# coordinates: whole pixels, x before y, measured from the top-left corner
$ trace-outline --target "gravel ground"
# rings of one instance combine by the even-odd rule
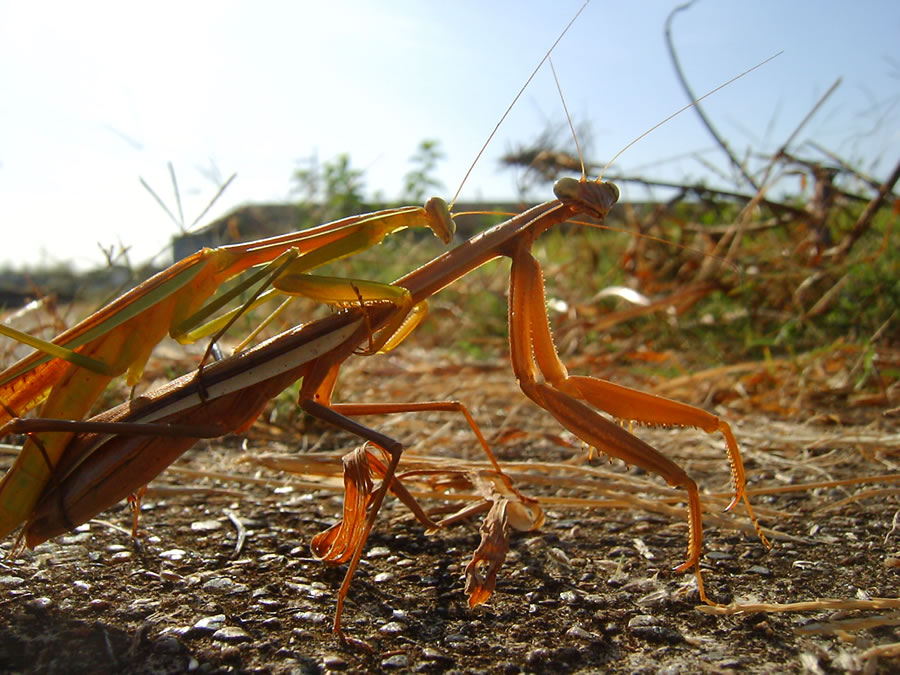
[[[876,408],[844,409],[857,422],[836,428],[828,415],[798,425],[781,416],[759,417],[734,404],[727,407],[745,456],[751,487],[760,492],[752,498],[765,527],[781,532],[770,552],[753,536],[743,512],[722,518],[716,506],[705,518],[704,577],[709,595],[718,602],[794,603],[828,597],[854,603],[863,609],[816,606],[806,611],[764,611],[717,615],[701,611],[693,576],[671,571],[683,560],[687,530],[682,507],[656,478],[652,496],[623,491],[621,499],[643,499],[646,507],[623,506],[612,497],[590,508],[566,509],[551,500],[564,495],[600,498],[601,485],[520,483],[524,492],[548,498],[546,524],[537,532],[514,534],[494,594],[486,604],[470,610],[464,592],[464,569],[480,539],[477,519],[427,535],[399,502],[389,500],[376,525],[347,602],[343,626],[356,643],[344,645],[330,633],[336,592],[345,568],[326,566],[310,558],[309,539],[336,521],[342,501],[333,489],[309,490],[284,475],[233,461],[244,453],[237,438],[192,449],[144,500],[139,539],[129,537],[131,513],[125,504],[72,533],[0,562],[0,662],[3,672],[324,672],[328,671],[525,672],[897,672],[898,583],[900,533],[894,528],[900,506],[891,480],[806,488],[807,484],[892,472],[899,442],[896,426]],[[394,358],[359,367],[353,372],[391,382],[379,395],[389,400],[408,391],[470,399],[502,461],[540,458],[576,470],[584,453],[550,418],[524,403],[506,369],[470,366],[447,392],[447,365]],[[647,429],[639,434],[681,463],[706,491],[728,490],[728,471],[719,439],[688,431]],[[418,452],[460,454],[466,427],[439,415],[369,423],[415,443]],[[354,441],[310,425],[293,438],[272,422],[258,426],[249,440],[250,451],[313,449],[330,451],[333,468]],[[596,467],[620,477],[623,486],[648,478],[620,464],[599,462]],[[246,476],[240,482],[210,475],[216,471]]]

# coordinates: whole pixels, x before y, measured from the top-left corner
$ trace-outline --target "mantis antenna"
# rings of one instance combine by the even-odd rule
[[[485,142],[479,151],[466,173],[450,204],[451,209],[456,201],[464,185],[478,161],[502,124],[525,90],[552,52],[581,14],[587,6],[590,0],[586,0],[579,9],[539,62],[507,108],[493,129]]]
[[[627,150],[638,142],[669,121],[683,112],[691,108],[708,97],[766,64],[782,54],[783,50],[778,52],[752,67],[739,74],[713,89],[702,96],[681,108],[664,119],[637,137],[626,145],[610,159],[600,172],[598,179],[599,181],[605,172],[612,164],[617,159]]]

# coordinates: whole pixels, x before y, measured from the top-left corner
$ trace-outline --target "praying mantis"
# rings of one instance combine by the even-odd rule
[[[746,479],[738,444],[727,422],[701,409],[588,376],[569,375],[558,354],[550,332],[541,266],[530,251],[537,236],[583,213],[602,222],[620,196],[615,184],[563,178],[554,185],[555,199],[528,210],[472,238],[389,285],[392,291],[379,297],[365,297],[354,280],[330,280],[328,299],[346,308],[334,315],[292,329],[255,347],[205,367],[84,422],[48,419],[10,421],[5,430],[63,439],[60,461],[48,475],[47,487],[25,515],[25,542],[31,547],[84,521],[146,484],[200,438],[240,432],[251,426],[267,401],[294,381],[302,380],[298,402],[306,412],[352,432],[384,450],[390,457],[380,485],[367,503],[365,521],[348,539],[349,565],[338,595],[333,630],[340,635],[343,605],[368,536],[388,490],[402,496],[403,488],[394,478],[403,449],[401,442],[352,420],[355,415],[416,409],[423,404],[385,403],[333,404],[334,387],[342,364],[361,347],[393,347],[409,332],[412,309],[471,271],[498,257],[510,258],[509,315],[510,355],[513,371],[523,393],[584,442],[626,462],[663,477],[669,485],[685,490],[689,528],[687,558],[676,571],[695,570],[700,600],[712,604],[705,592],[699,565],[702,548],[702,506],[698,486],[686,472],[654,448],[597,412],[603,410],[615,418],[649,424],[690,426],[723,435],[731,468],[734,495],[728,509],[743,501],[760,537],[765,540],[746,494]],[[287,294],[315,295],[316,280],[302,270],[286,268],[278,274],[276,289]],[[495,471],[502,476],[502,467],[493,459]]]
[[[133,387],[139,380],[150,353],[166,333],[183,342],[191,342],[222,329],[245,307],[196,328],[244,289],[258,283],[271,284],[275,290],[262,294],[263,284],[256,295],[270,295],[278,291],[279,275],[303,273],[378,244],[388,235],[408,227],[428,227],[446,244],[450,244],[456,228],[445,201],[433,197],[422,207],[402,207],[369,214],[354,216],[310,229],[252,242],[202,250],[165,269],[55,338],[52,343],[42,342],[0,324],[1,333],[37,347],[37,351],[0,372],[0,424],[22,414],[45,400],[42,417],[81,420],[113,378],[127,372],[126,383]],[[29,440],[0,484],[0,538],[7,535],[25,520],[64,450],[68,436],[59,435]],[[308,295],[326,302],[340,302],[330,295],[328,278],[308,276]],[[209,299],[224,282],[257,265],[265,265],[242,284],[208,303]],[[374,299],[396,291],[382,284],[360,281],[356,285],[365,298]]]
[[[26,522],[25,541],[31,547],[84,521],[147,483],[200,437],[243,431],[253,422],[267,400],[301,377],[299,404],[308,413],[344,428],[385,450],[391,457],[381,484],[369,503],[364,527],[352,537],[352,557],[338,596],[334,630],[339,633],[343,603],[367,538],[388,489],[395,489],[394,475],[403,449],[399,442],[351,419],[349,415],[407,410],[406,404],[332,404],[332,393],[341,365],[362,345],[393,337],[409,309],[404,303],[362,301],[361,305],[292,330],[244,353],[237,354],[78,425],[53,480]],[[412,303],[419,304],[474,269],[498,257],[510,258],[509,328],[511,365],[523,393],[586,443],[612,456],[656,474],[686,492],[689,529],[687,559],[676,571],[694,568],[701,600],[708,603],[699,566],[702,547],[702,509],[698,486],[679,466],[652,447],[596,411],[601,409],[618,419],[658,425],[690,426],[723,435],[731,468],[734,494],[729,509],[742,500],[761,538],[765,541],[745,491],[746,480],[739,448],[727,422],[704,410],[589,376],[569,376],[553,344],[546,308],[541,267],[530,251],[537,235],[582,213],[602,221],[619,197],[615,184],[563,178],[553,187],[557,198],[533,208],[475,236],[391,284],[408,293]],[[67,423],[37,419],[10,423],[10,431],[29,432],[68,428]],[[307,275],[287,274],[279,282],[284,292],[306,292]],[[351,280],[345,283],[345,297],[349,303],[358,295]]]

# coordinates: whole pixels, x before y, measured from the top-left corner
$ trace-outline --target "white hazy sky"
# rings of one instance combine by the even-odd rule
[[[326,2],[0,2],[0,266],[24,267],[66,260],[84,268],[104,262],[98,246],[130,245],[132,260],[144,260],[162,249],[177,229],[138,183],[141,176],[172,204],[167,161],[176,166],[187,221],[193,220],[217,189],[209,175],[239,175],[204,223],[243,203],[288,199],[296,162],[315,153],[323,161],[345,151],[366,175],[368,192],[398,198],[409,158],[423,138],[439,139],[447,156],[438,173],[449,199],[489,132],[522,83],[581,4],[581,0],[456,2],[333,0]],[[742,2],[704,1],[677,15],[673,26],[678,51],[695,92],[708,90],[780,50],[784,55],[705,102],[706,111],[737,149],[775,150],[838,76],[844,83],[792,147],[811,138],[883,179],[900,155],[900,2],[810,0]],[[621,1],[593,0],[553,55],[572,116],[592,124],[594,158],[606,159],[643,131],[686,103],[664,46],[663,27],[674,0]],[[544,68],[525,93],[464,188],[463,198],[503,199],[514,196],[515,175],[498,171],[497,157],[517,143],[531,140],[550,122],[564,119],[550,71]],[[617,164],[622,172],[713,145],[694,113],[689,111],[628,151]],[[707,176],[705,167],[694,158],[641,173],[677,178]],[[723,167],[722,157],[712,150],[703,156]]]

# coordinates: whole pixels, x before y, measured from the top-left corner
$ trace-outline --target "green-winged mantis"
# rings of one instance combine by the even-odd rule
[[[0,325],[0,333],[35,346],[37,351],[0,372],[0,425],[44,401],[41,417],[82,420],[114,377],[126,373],[129,386],[137,383],[153,348],[166,334],[183,341],[193,341],[220,329],[234,314],[200,325],[247,286],[258,286],[261,292],[270,283],[277,291],[281,275],[305,274],[310,296],[327,302],[340,303],[332,280],[305,273],[327,263],[356,253],[382,241],[388,235],[408,227],[430,227],[445,244],[450,242],[456,229],[445,201],[434,197],[423,207],[404,207],[347,218],[314,228],[257,241],[201,251],[167,268],[69,329],[48,344]],[[29,440],[0,484],[0,537],[7,535],[26,518],[66,445],[66,437],[58,434]],[[403,303],[396,288],[360,280],[354,283],[364,299],[384,298]],[[245,283],[210,302],[210,298],[225,281],[255,266],[261,266]]]

